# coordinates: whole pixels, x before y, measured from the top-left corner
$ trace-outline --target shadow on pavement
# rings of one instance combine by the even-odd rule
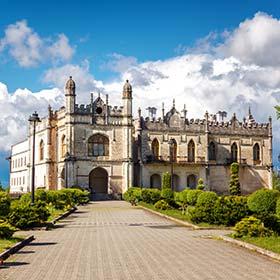
[[[29,246],[46,246],[55,245],[58,243],[54,242],[33,242],[28,245]]]
[[[30,264],[26,262],[10,261],[12,262],[4,262],[4,263],[1,267],[0,265],[0,269],[3,269],[11,267],[26,265]]]
[[[17,254],[28,254],[35,253],[35,251],[27,250],[21,250],[16,253]]]

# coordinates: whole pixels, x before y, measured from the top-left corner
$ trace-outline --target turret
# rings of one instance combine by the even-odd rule
[[[65,89],[65,95],[66,109],[66,113],[71,114],[75,112],[75,101],[76,97],[75,90],[76,88],[74,80],[73,81],[72,76],[70,76],[68,81],[66,82]]]
[[[126,80],[126,82],[123,87],[123,92],[122,96],[123,102],[123,113],[124,117],[128,118],[132,118],[132,87],[128,80]]]

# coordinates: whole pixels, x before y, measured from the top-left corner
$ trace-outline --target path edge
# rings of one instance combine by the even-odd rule
[[[0,254],[0,265],[2,265],[4,260],[6,260],[9,256],[14,254],[25,246],[32,242],[34,239],[35,241],[34,235],[31,235],[20,241],[14,245],[10,248]]]
[[[280,261],[280,254],[276,253],[266,249],[260,247],[246,242],[245,241],[237,240],[233,238],[227,236],[219,235],[218,238],[224,241],[229,243],[234,244],[252,251],[254,251],[263,255],[271,258],[275,260]]]

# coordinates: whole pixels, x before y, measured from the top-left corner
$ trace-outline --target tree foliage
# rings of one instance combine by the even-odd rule
[[[239,178],[239,164],[237,163],[232,163],[231,166],[231,176],[229,186],[229,190],[231,195],[241,195],[241,192]]]

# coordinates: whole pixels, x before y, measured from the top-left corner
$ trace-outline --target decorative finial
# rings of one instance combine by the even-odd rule
[[[251,108],[249,104],[249,106],[248,113],[250,117],[251,115]]]
[[[173,100],[173,108],[175,108],[175,97]]]

